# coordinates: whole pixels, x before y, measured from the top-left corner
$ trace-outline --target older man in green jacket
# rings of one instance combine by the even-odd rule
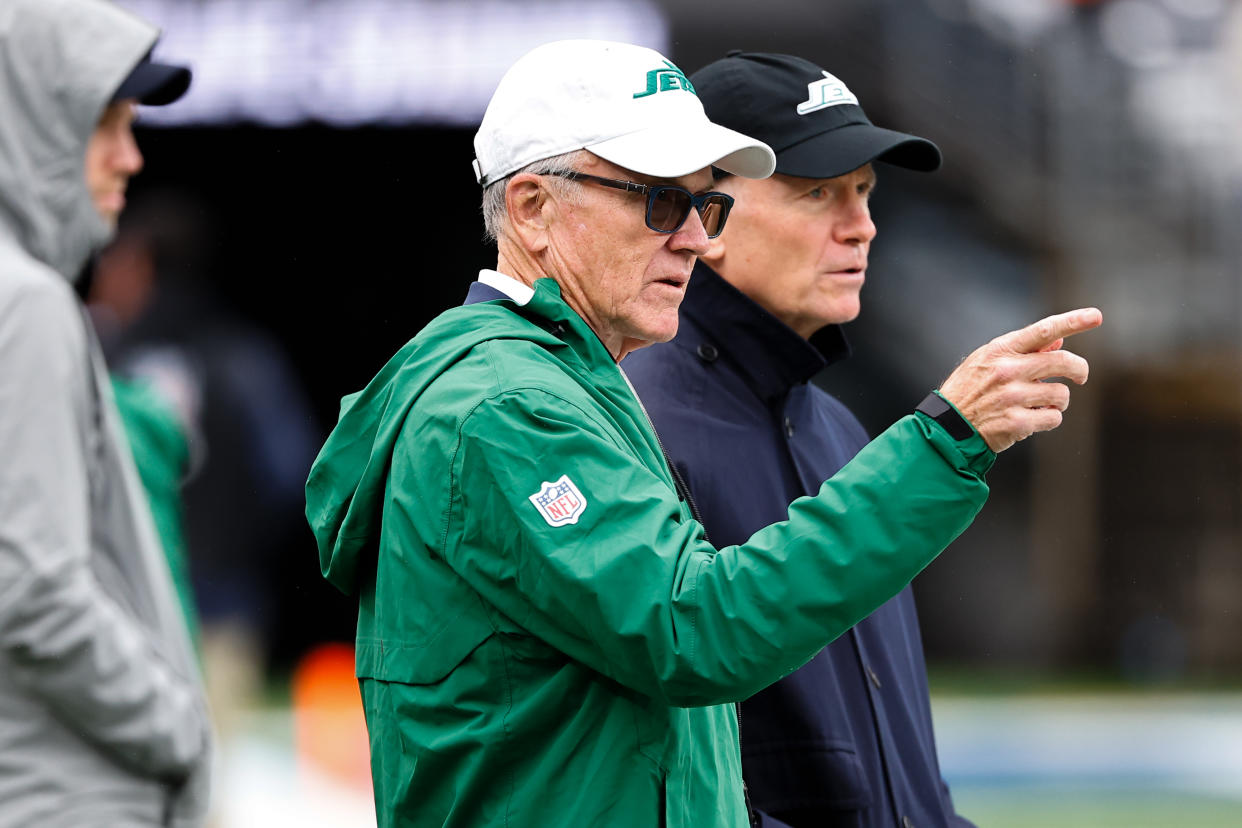
[[[749,178],[770,175],[773,155],[766,146],[708,122],[687,78],[653,51],[623,44],[571,41],[545,45],[519,60],[502,79],[476,137],[476,172],[484,189],[484,219],[498,246],[498,270],[482,272],[465,306],[444,313],[401,350],[363,391],[350,397],[307,482],[308,511],[326,578],[360,599],[357,664],[370,736],[378,821],[381,826],[747,826],[749,818],[740,772],[735,702],[787,674],[901,588],[971,521],[987,495],[983,476],[998,449],[1059,422],[1068,391],[1046,377],[1086,378],[1086,362],[1058,348],[1061,337],[1099,324],[1094,309],[1056,316],[980,348],[918,412],[897,422],[816,494],[793,503],[788,520],[761,530],[744,544],[718,549],[710,544],[618,363],[631,349],[672,337],[690,268],[726,220],[731,199],[710,191],[712,164]]]

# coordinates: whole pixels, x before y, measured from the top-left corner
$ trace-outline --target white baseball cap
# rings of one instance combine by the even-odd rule
[[[713,165],[746,178],[764,178],[772,174],[776,159],[769,145],[709,121],[690,81],[673,63],[654,50],[629,44],[589,40],[564,40],[541,45],[520,58],[504,75],[491,99],[474,140],[475,152],[474,169],[478,182],[484,187],[536,161],[583,148],[617,165],[642,174],[662,178],[679,177]]]

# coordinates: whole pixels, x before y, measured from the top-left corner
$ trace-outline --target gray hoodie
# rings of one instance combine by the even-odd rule
[[[198,669],[148,507],[118,418],[96,340],[70,282],[110,233],[87,193],[84,169],[86,143],[111,94],[156,41],[157,30],[104,0],[0,0],[0,826],[200,826],[206,815],[210,758],[210,726]]]

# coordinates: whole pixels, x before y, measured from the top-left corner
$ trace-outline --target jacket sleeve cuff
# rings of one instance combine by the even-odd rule
[[[948,463],[956,468],[961,468],[982,478],[994,464],[997,455],[988,447],[986,442],[973,426],[952,403],[934,390],[916,409],[916,416],[927,438]]]

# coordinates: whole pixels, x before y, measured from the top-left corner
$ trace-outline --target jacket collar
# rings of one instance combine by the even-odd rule
[[[509,296],[497,288],[480,281],[476,281],[470,284],[465,300],[462,305],[469,305],[487,301],[511,299]]]
[[[700,261],[695,266],[681,311],[701,333],[704,342],[696,344],[712,346],[718,354],[726,356],[751,388],[764,400],[782,395],[795,386],[804,383],[827,366],[849,355],[851,350],[840,326],[832,324],[816,334],[813,343],[807,341]]]
[[[596,371],[603,365],[613,372],[618,366],[591,327],[563,300],[558,282],[549,277],[537,279],[532,288],[512,278],[494,271],[483,270],[480,274],[480,279],[471,284],[463,304],[468,305],[489,301],[502,300],[512,303],[518,313],[555,336],[572,349]]]

